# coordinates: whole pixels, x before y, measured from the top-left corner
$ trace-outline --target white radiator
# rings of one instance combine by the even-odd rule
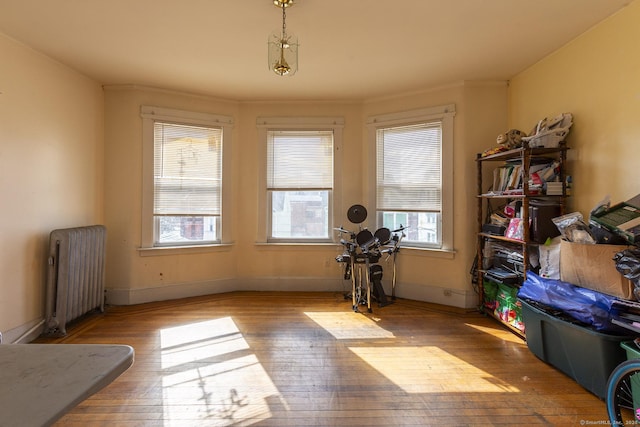
[[[65,336],[68,323],[84,315],[96,310],[104,311],[104,288],[106,237],[106,228],[101,225],[90,226],[55,230],[51,232],[49,243],[48,275],[46,289],[46,306],[44,335]]]

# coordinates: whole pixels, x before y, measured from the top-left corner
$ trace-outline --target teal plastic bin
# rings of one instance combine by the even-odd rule
[[[526,300],[520,299],[522,303],[522,312],[525,328],[527,346],[537,357],[571,377],[579,384],[597,396],[601,399],[605,398],[607,381],[612,371],[621,363],[625,361],[625,352],[621,346],[622,342],[632,339],[630,335],[622,336],[601,333],[558,317],[530,304]]]

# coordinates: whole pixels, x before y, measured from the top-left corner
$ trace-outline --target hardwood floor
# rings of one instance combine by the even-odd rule
[[[129,344],[136,350],[134,365],[113,383],[85,401],[57,422],[56,426],[402,426],[583,425],[602,423],[607,417],[604,403],[565,375],[536,358],[522,340],[485,316],[399,298],[395,304],[382,308],[374,307],[373,313],[354,313],[341,293],[246,293],[242,292],[126,307],[111,307],[69,329],[66,338],[38,342]]]

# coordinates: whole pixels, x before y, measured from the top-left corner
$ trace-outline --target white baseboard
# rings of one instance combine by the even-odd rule
[[[434,286],[428,286],[413,284],[398,284],[396,287],[396,296],[407,299],[432,303],[448,306],[467,309],[472,308],[477,308],[479,304],[479,296],[472,290],[466,290],[445,288]]]
[[[212,281],[196,282],[146,288],[142,288],[124,289],[125,288],[106,289],[106,304],[111,305],[130,305],[169,300],[235,291],[235,279],[221,279]]]
[[[331,292],[343,290],[342,281],[324,278],[296,277],[292,278],[230,279],[224,279],[159,287],[132,289],[106,289],[106,303],[113,305],[128,305],[214,294],[237,291],[292,291],[315,292]]]
[[[45,319],[38,319],[10,330],[2,332],[2,344],[23,344],[28,343],[39,337],[44,329]]]
[[[312,278],[308,277],[270,277],[245,279],[238,278],[189,283],[160,287],[133,289],[107,289],[107,304],[116,305],[128,305],[214,294],[238,291],[325,292],[349,292],[351,288],[350,282],[338,278],[334,279],[323,277]],[[438,287],[406,283],[397,283],[396,288],[396,297],[433,303],[461,308],[473,308],[478,306],[478,297],[473,290],[449,289]],[[384,285],[387,295],[391,294],[390,284],[385,281]]]

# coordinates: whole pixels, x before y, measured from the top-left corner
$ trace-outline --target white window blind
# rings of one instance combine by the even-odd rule
[[[222,148],[222,129],[155,122],[154,131],[154,216],[219,216],[221,212]]]
[[[267,190],[320,189],[331,189],[333,185],[333,131],[269,131],[267,135]]]
[[[382,211],[407,211],[440,212],[442,208],[442,128],[441,121],[406,126],[378,129],[376,137],[377,151],[377,210]]]

